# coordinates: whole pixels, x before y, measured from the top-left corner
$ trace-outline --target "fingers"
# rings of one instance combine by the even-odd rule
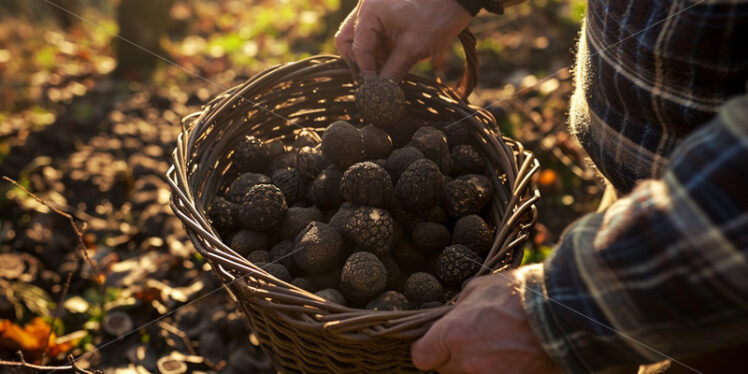
[[[352,59],[353,55],[352,48],[354,36],[354,29],[356,17],[358,10],[358,6],[350,12],[342,23],[335,35],[335,44],[338,51],[341,56],[348,59]]]
[[[417,368],[424,371],[436,368],[449,361],[450,355],[446,342],[445,336],[446,332],[446,327],[442,319],[433,325],[422,338],[415,342],[411,348],[411,353],[413,362]]]
[[[376,75],[376,52],[379,42],[379,35],[382,31],[382,26],[374,12],[370,11],[359,11],[354,27],[354,31],[352,49],[353,55],[363,77]]]
[[[421,59],[416,49],[411,48],[410,43],[399,41],[397,45],[385,63],[380,73],[380,75],[390,79],[395,82],[399,82],[408,72],[413,65]],[[419,48],[414,46],[412,47]]]

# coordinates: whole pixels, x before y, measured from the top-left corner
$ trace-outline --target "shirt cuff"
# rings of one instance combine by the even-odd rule
[[[564,333],[558,326],[556,319],[553,315],[549,304],[554,302],[549,298],[545,282],[544,264],[540,263],[523,267],[524,272],[523,283],[520,289],[523,307],[530,325],[545,351],[564,373],[581,373],[590,371],[571,349],[571,345],[566,342]]]

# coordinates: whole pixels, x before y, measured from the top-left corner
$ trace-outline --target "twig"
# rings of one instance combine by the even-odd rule
[[[71,365],[61,365],[57,366],[41,365],[34,364],[26,362],[21,351],[18,351],[19,361],[10,361],[0,360],[0,367],[8,367],[25,368],[40,371],[72,371],[73,373],[84,374],[97,374],[101,371],[91,371],[83,369],[75,365],[75,363],[71,361]]]
[[[57,214],[67,219],[77,236],[78,244],[76,247],[77,258],[76,265],[68,274],[57,305],[53,313],[50,328],[46,338],[46,347],[42,354],[42,363],[46,361],[47,352],[49,348],[51,336],[54,329],[54,325],[61,311],[63,301],[67,294],[72,280],[73,273],[79,269],[83,257],[94,270],[96,274],[96,281],[101,289],[103,286],[99,269],[91,259],[86,251],[87,247],[83,239],[84,233],[87,227],[87,222],[79,218],[72,214],[51,206],[50,204],[31,192],[14,180],[6,176],[1,178],[14,185],[25,193]],[[82,228],[77,225],[76,219],[84,223]]]
[[[182,340],[190,354],[194,356],[198,356],[198,354],[193,347],[192,343],[184,332],[176,327],[165,322],[161,321],[159,325],[162,329],[172,334],[179,336]]]

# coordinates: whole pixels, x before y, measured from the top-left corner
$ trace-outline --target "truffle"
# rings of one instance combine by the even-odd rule
[[[489,179],[483,175],[469,174],[457,178],[445,184],[442,198],[442,202],[450,217],[461,217],[466,215],[479,213],[490,200],[493,193]]]
[[[311,129],[305,128],[300,131],[296,134],[292,143],[292,147],[299,149],[307,146],[311,147],[315,147],[321,143],[321,138],[317,132]]]
[[[393,185],[390,176],[385,169],[372,162],[367,161],[354,164],[344,173],[340,184],[340,189],[345,200],[354,204],[381,207],[385,206],[391,199],[393,191]]]
[[[289,205],[294,203],[302,197],[306,188],[305,180],[297,170],[292,168],[286,168],[282,169],[277,169],[272,172],[270,177],[272,184],[276,186],[280,189]]]
[[[287,282],[291,282],[292,277],[288,269],[284,266],[280,264],[276,263],[266,263],[260,267],[269,274],[282,281]]]
[[[395,188],[395,194],[405,209],[413,211],[424,210],[438,205],[440,196],[442,192],[444,180],[442,175],[438,167],[433,161],[426,159],[420,159],[413,162],[405,171],[397,181]]]
[[[333,123],[326,128],[322,136],[321,149],[324,156],[339,168],[344,169],[355,163],[363,160],[365,156],[364,151],[364,138],[362,134],[356,127],[345,121],[340,120]]]
[[[418,149],[423,153],[424,157],[433,161],[439,166],[440,171],[445,175],[450,175],[453,162],[445,134],[442,131],[430,126],[425,126],[418,129],[413,135],[410,144]]]
[[[348,220],[357,207],[349,203],[342,203],[335,214],[329,219],[328,224],[332,227],[336,229],[339,233],[347,235],[346,231],[346,227]]]
[[[314,221],[306,226],[296,237],[293,257],[295,262],[301,269],[310,274],[322,274],[331,271],[344,260],[345,250],[340,234],[334,229],[325,223]]]
[[[406,272],[414,272],[421,271],[425,268],[426,262],[426,255],[421,251],[410,241],[404,239],[393,248],[392,255],[399,267],[401,269]]]
[[[446,247],[439,256],[437,262],[436,276],[447,286],[460,286],[466,280],[478,272],[482,265],[482,259],[474,252],[465,246],[460,244],[456,244]]]
[[[221,197],[216,197],[211,203],[207,210],[207,214],[213,225],[221,231],[230,231],[239,227],[238,213],[239,205],[231,202]]]
[[[294,278],[290,283],[295,286],[304,290],[308,291],[312,289],[312,284],[308,279],[301,277],[297,277],[299,278]]]
[[[413,135],[418,129],[426,124],[426,123],[410,118],[405,118],[392,126],[386,129],[392,140],[394,148],[401,148],[405,146],[410,142]]]
[[[250,189],[252,187],[259,184],[267,184],[271,183],[271,179],[267,175],[249,172],[247,173],[243,173],[232,182],[226,195],[226,199],[234,203],[240,204],[242,202],[243,198]]]
[[[367,159],[383,159],[388,157],[393,150],[393,146],[392,141],[388,133],[380,128],[373,125],[369,125],[362,128],[360,131],[363,136],[365,154]]]
[[[456,244],[461,244],[481,255],[486,254],[490,249],[494,239],[494,231],[480,216],[473,214],[459,218],[456,222],[453,231],[453,235],[452,242]]]
[[[340,292],[335,289],[331,288],[326,288],[316,292],[315,295],[316,295],[328,301],[342,305],[346,305],[346,301],[344,297]]]
[[[449,144],[453,146],[456,145],[469,143],[471,139],[469,125],[467,121],[460,122],[456,123],[451,121],[446,123],[445,123],[438,126],[446,135]]]
[[[392,218],[386,210],[380,208],[363,206],[356,209],[349,218],[346,227],[346,231],[356,245],[362,249],[373,252],[379,255],[383,255],[390,252],[394,235],[394,223]]]
[[[264,264],[270,262],[270,253],[266,250],[254,250],[247,255],[247,259],[251,262],[255,264]]]
[[[320,147],[311,147],[307,146],[299,149],[297,156],[297,169],[305,178],[314,179],[323,170],[330,166],[330,162],[323,155]]]
[[[397,181],[404,171],[416,160],[424,158],[424,156],[422,152],[416,148],[411,146],[408,146],[394,150],[385,161],[384,167],[390,175],[393,181]]]
[[[262,233],[244,229],[236,233],[231,239],[231,248],[238,253],[244,256],[246,256],[252,252],[260,250],[268,250],[269,242],[267,235]]]
[[[346,260],[341,273],[340,289],[346,299],[355,303],[365,303],[385,290],[387,279],[387,275],[385,267],[373,253],[363,251],[354,253]]]
[[[384,77],[374,77],[366,80],[359,86],[355,93],[355,101],[357,107],[365,121],[381,127],[388,127],[393,125],[405,115],[406,111],[406,101],[404,92],[396,83],[389,79]]]
[[[386,291],[378,296],[367,304],[366,309],[375,310],[395,311],[400,310],[406,310],[409,304],[407,298],[402,293],[394,291]]]
[[[405,285],[404,294],[413,306],[420,306],[425,303],[434,301],[441,302],[443,295],[443,288],[438,279],[429,273],[418,272],[410,275],[407,279]]]
[[[273,158],[270,164],[269,169],[273,170],[277,169],[296,168],[297,166],[297,152],[286,152]]]
[[[288,209],[286,216],[281,223],[280,232],[282,238],[288,240],[293,240],[311,221],[323,221],[324,217],[322,212],[316,207],[292,207]]]
[[[343,201],[343,197],[340,190],[341,181],[343,177],[343,172],[333,167],[328,167],[319,173],[312,183],[309,195],[309,199],[315,204],[323,208],[333,208],[339,206]]]
[[[452,147],[451,154],[453,163],[452,172],[453,175],[457,176],[474,173],[482,173],[485,167],[485,163],[483,159],[473,146],[466,144],[462,144]]]
[[[285,217],[288,207],[282,192],[276,186],[269,184],[260,184],[252,187],[243,198],[239,218],[243,225],[252,230],[259,231],[264,231],[278,224]]]
[[[387,255],[383,256],[379,256],[379,258],[383,265],[384,265],[387,272],[387,282],[386,289],[393,290],[401,290],[404,284],[405,278],[397,263],[391,255]]]
[[[336,288],[339,286],[342,267],[337,267],[332,270],[321,274],[307,274],[306,276],[307,278],[313,286],[311,290],[316,291],[327,288]]]
[[[414,226],[411,236],[414,243],[424,250],[428,252],[440,250],[450,244],[451,236],[448,228],[441,224],[433,222],[423,222]]]
[[[449,219],[448,215],[446,211],[443,207],[439,206],[434,207],[420,212],[419,217],[427,221],[439,223],[446,223]]]
[[[250,135],[245,135],[239,142],[235,148],[235,152],[233,158],[241,171],[256,172],[260,172],[265,171],[269,163],[270,155],[269,150],[262,140]]]
[[[278,263],[286,267],[289,271],[294,272],[296,266],[293,260],[292,256],[294,249],[294,242],[290,240],[285,240],[275,244],[270,250],[270,261],[268,262]]]

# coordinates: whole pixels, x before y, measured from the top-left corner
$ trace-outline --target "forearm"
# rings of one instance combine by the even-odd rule
[[[585,216],[568,230],[556,251],[543,265],[530,271],[523,289],[524,306],[534,330],[548,353],[568,372],[596,371],[610,367],[659,361],[669,356],[678,357],[701,353],[745,341],[748,327],[748,182],[745,175],[748,165],[748,98],[744,96],[728,103],[720,112],[719,118],[686,139],[673,156],[663,179],[645,182],[604,212]]]

